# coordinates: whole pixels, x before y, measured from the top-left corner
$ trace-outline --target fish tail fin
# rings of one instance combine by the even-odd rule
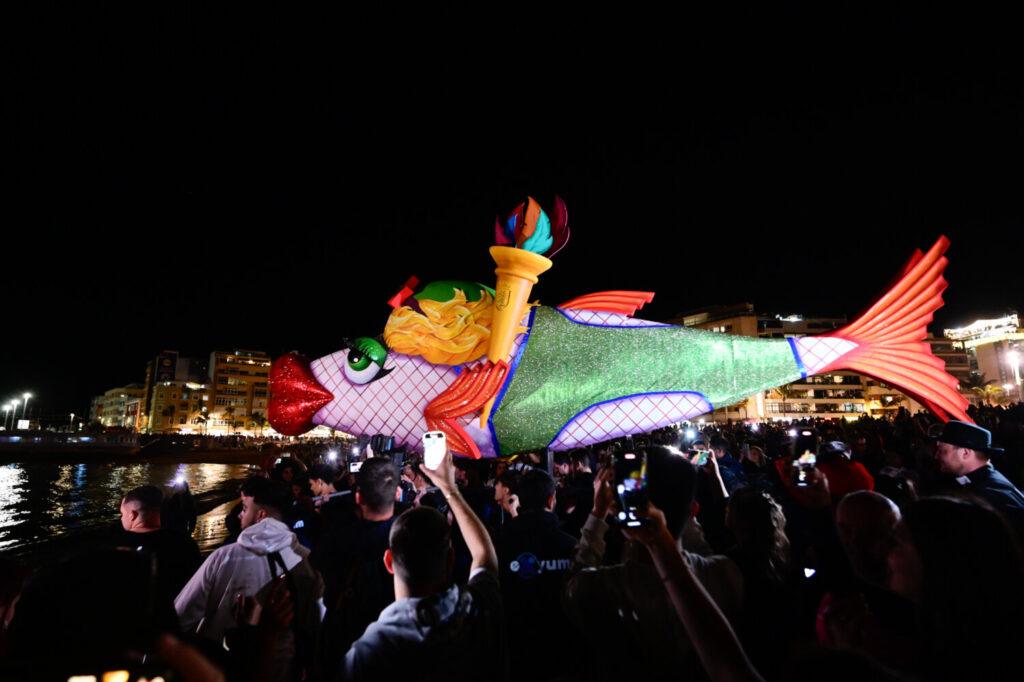
[[[445,433],[449,448],[454,452],[468,456],[474,459],[481,459],[481,454],[478,447],[462,426],[457,422],[457,418],[479,411],[487,401],[494,396],[502,384],[507,374],[508,366],[503,360],[495,363],[485,362],[462,372],[453,384],[431,401],[424,410],[425,420],[430,430],[439,430]]]
[[[926,254],[917,251],[884,294],[860,317],[845,327],[824,335],[793,340],[806,375],[837,369],[852,370],[898,387],[947,422],[951,418],[971,421],[965,412],[968,402],[958,391],[958,381],[946,372],[944,362],[932,354],[930,347],[924,340],[927,335],[926,326],[933,320],[933,313],[944,304],[941,295],[947,285],[942,272],[948,262],[944,255],[950,241],[942,235]]]

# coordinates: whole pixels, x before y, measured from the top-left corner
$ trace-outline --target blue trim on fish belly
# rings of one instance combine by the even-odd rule
[[[787,341],[788,341],[796,362],[797,366],[802,378],[806,378],[808,375],[797,348],[795,338],[791,337],[787,337]]]
[[[491,436],[494,452],[500,456],[507,453],[501,452],[491,416],[498,410],[507,390],[510,385],[522,358],[534,325],[534,319],[537,306],[531,306],[528,321],[528,327],[520,344],[515,357],[511,363],[505,379],[492,407],[490,415],[488,415],[487,425]]]
[[[581,326],[585,326],[605,328],[621,328],[636,329],[659,328],[678,327],[678,325],[673,325],[653,323],[645,325],[606,325],[582,322],[572,319],[562,308],[553,308],[565,317],[568,321]],[[587,309],[577,309],[583,312],[604,312],[602,311],[591,311]],[[628,319],[636,319],[626,315]],[[614,314],[622,314],[620,313],[611,313]]]
[[[561,428],[548,444],[549,449],[553,443],[557,441],[562,433],[578,418],[592,408],[605,404],[621,401],[631,398],[647,396],[672,395],[688,394],[698,396],[708,405],[708,412],[713,411],[715,409],[711,402],[701,392],[691,391],[666,391],[664,392],[638,393],[618,397],[608,400],[595,403],[590,405],[573,415]]]

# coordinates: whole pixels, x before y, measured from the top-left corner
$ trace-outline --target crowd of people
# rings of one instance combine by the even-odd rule
[[[118,531],[102,546],[32,575],[12,561],[0,561],[0,670],[6,679],[62,679],[124,668],[136,679],[223,680],[504,679],[923,680],[1016,678],[1014,647],[1024,633],[1019,614],[1024,602],[1024,498],[1019,490],[1024,469],[1024,404],[1005,408],[971,408],[973,424],[899,412],[894,418],[669,428],[569,452],[535,452],[499,460],[444,459],[434,468],[405,453],[384,453],[340,470],[331,458],[287,457],[242,484],[226,542],[201,562],[183,500],[150,485],[124,492]],[[627,523],[615,463],[627,456],[644,463],[640,523]]]

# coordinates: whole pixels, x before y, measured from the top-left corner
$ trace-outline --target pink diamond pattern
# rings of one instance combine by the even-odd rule
[[[575,417],[562,431],[549,446],[555,450],[562,450],[638,433],[642,433],[709,412],[713,407],[697,392],[633,396],[593,406]]]
[[[313,419],[315,424],[324,425],[352,435],[373,435],[378,433],[394,436],[396,444],[404,444],[412,450],[419,450],[420,436],[427,428],[423,413],[428,403],[455,381],[458,375],[457,368],[445,365],[433,365],[421,357],[394,353],[390,353],[384,367],[395,369],[385,377],[366,385],[354,385],[343,375],[348,351],[345,349],[311,362],[312,372],[319,383],[334,395],[334,400],[320,409]],[[514,358],[527,335],[518,333],[512,344],[509,357]],[[464,416],[458,420],[464,427],[480,419],[478,414]],[[489,442],[479,445],[488,449],[492,447]],[[528,319],[524,317],[524,326]]]
[[[572,309],[558,309],[570,319],[581,324],[587,324],[622,327],[655,327],[672,326],[659,323],[637,319],[618,313]]]
[[[803,337],[795,340],[799,354],[808,375],[816,374],[839,358],[857,347],[856,343],[845,339],[826,336],[820,337]]]
[[[363,385],[353,385],[343,374],[348,351],[346,349],[313,361],[311,368],[316,379],[334,395],[334,400],[322,408],[314,417],[314,422],[354,435],[371,435],[379,433],[394,436],[396,444],[415,445],[426,428],[423,412],[427,404],[454,381],[457,376],[455,368],[443,365],[433,365],[419,356],[390,354],[384,367],[394,367],[393,371],[382,379]]]

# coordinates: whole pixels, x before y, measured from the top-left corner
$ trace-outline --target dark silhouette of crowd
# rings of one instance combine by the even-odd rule
[[[284,457],[241,485],[239,503],[225,521],[230,537],[203,561],[190,535],[196,520],[187,489],[138,488],[124,492],[119,529],[107,543],[32,574],[14,561],[0,560],[0,678],[49,680],[125,669],[134,679],[220,680],[505,679],[568,680],[996,680],[1017,678],[1015,648],[1024,636],[1024,495],[1024,405],[970,408],[973,424],[899,412],[892,418],[675,426],[565,453],[532,452],[492,461],[447,457],[433,470],[412,453]],[[643,461],[645,503],[637,507],[638,525],[625,514],[614,463],[628,454]]]

